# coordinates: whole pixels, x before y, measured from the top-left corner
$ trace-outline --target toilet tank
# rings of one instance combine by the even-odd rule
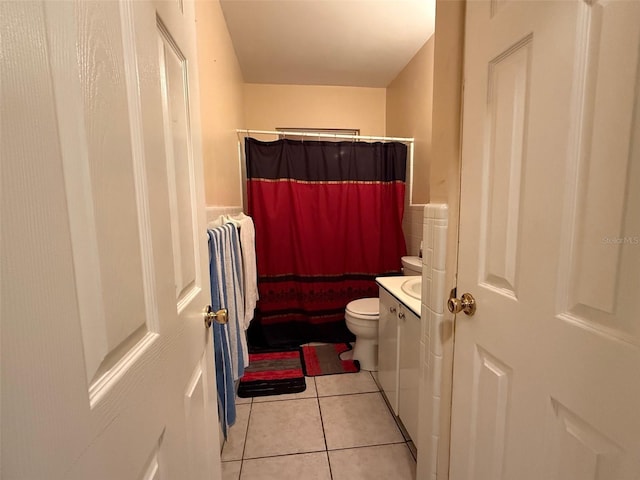
[[[422,258],[415,256],[405,256],[401,258],[403,269],[403,275],[408,276],[422,276]]]

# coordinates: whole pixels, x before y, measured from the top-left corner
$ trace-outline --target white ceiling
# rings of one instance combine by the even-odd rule
[[[386,87],[397,75],[434,32],[435,0],[221,0],[221,4],[245,81],[249,83],[257,83]]]

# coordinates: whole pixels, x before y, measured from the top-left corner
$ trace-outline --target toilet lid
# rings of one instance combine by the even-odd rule
[[[379,315],[379,298],[364,298],[362,299],[354,300],[347,305],[346,309],[350,312],[359,315],[368,315],[375,316]]]

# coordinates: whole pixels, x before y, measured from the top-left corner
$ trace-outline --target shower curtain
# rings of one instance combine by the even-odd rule
[[[353,299],[378,296],[378,288],[374,280],[376,276],[400,273],[402,256],[407,253],[401,226],[404,207],[406,161],[406,145],[399,143],[338,142],[281,140],[266,143],[248,137],[245,141],[248,212],[255,221],[259,300],[256,314],[257,324],[266,346],[290,345],[313,341],[337,342],[354,340],[344,322],[344,307]]]

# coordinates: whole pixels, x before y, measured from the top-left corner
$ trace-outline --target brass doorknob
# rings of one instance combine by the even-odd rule
[[[215,321],[220,324],[227,324],[227,309],[221,309],[215,312],[212,311],[212,308],[209,304],[204,310],[203,314],[204,318],[204,323],[206,328],[210,328],[213,321]]]
[[[462,312],[469,316],[473,316],[476,310],[476,303],[474,297],[469,293],[464,293],[460,299],[455,297],[455,289],[452,291],[447,303],[448,310],[452,313],[456,314]]]

